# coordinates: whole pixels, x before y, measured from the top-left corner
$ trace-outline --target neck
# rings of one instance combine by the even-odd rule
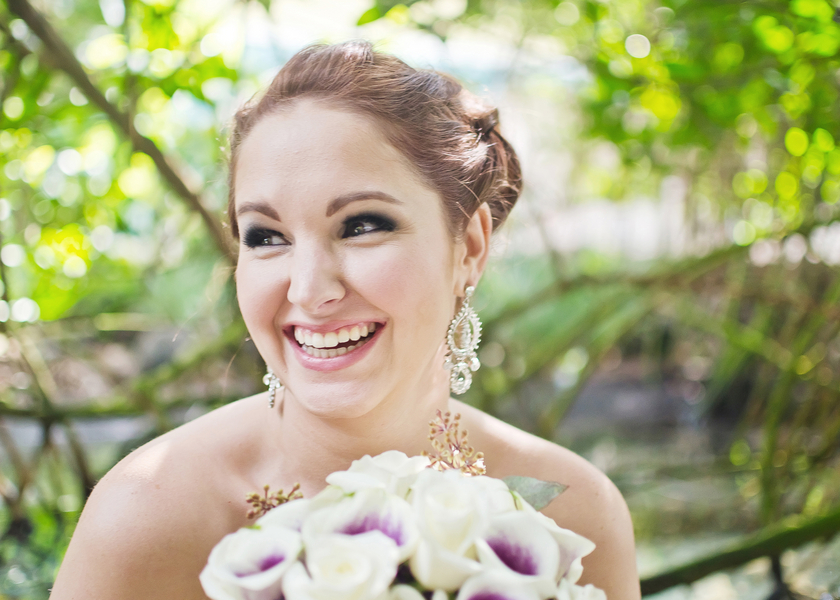
[[[448,372],[442,368],[443,353],[424,369],[418,369],[417,376],[393,392],[367,414],[352,418],[326,418],[309,412],[289,394],[283,401],[282,413],[278,412],[278,426],[275,430],[275,446],[282,457],[282,480],[300,483],[305,496],[310,497],[325,487],[325,477],[335,471],[347,469],[353,461],[367,454],[374,456],[388,450],[399,450],[410,456],[418,455],[423,451],[432,449],[429,439],[429,421],[435,417],[437,410],[446,411],[449,406],[449,383]]]

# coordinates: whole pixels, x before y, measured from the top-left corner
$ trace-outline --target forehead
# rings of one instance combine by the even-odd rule
[[[236,163],[235,196],[236,204],[256,198],[269,199],[306,192],[310,197],[329,196],[352,190],[378,189],[396,196],[416,195],[419,187],[437,197],[436,193],[423,183],[406,157],[389,143],[380,126],[370,117],[328,106],[321,102],[310,100],[299,100],[284,109],[262,117],[252,129],[240,147]]]

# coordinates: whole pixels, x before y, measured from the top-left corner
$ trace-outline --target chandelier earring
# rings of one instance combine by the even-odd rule
[[[273,372],[269,366],[266,373],[263,378],[263,384],[268,386],[269,398],[269,408],[274,408],[276,397],[277,390],[283,391],[285,389],[283,385]]]
[[[452,320],[447,335],[447,341],[448,351],[444,365],[446,369],[450,370],[450,386],[452,393],[457,395],[465,392],[470,388],[472,381],[472,373],[480,368],[480,362],[476,353],[481,338],[481,323],[477,314],[471,305],[470,301],[475,290],[474,286],[468,286],[465,291],[465,295],[460,310]]]

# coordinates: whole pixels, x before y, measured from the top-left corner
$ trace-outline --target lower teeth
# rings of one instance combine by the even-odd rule
[[[333,358],[350,352],[360,347],[366,343],[369,338],[362,338],[355,344],[350,346],[338,348],[324,348],[320,349],[312,346],[302,345],[302,349],[309,355],[318,358]]]

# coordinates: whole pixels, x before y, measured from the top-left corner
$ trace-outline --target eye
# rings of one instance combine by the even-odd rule
[[[370,233],[382,231],[393,231],[397,228],[395,222],[389,218],[382,215],[374,214],[362,214],[346,219],[343,224],[344,228],[343,233],[343,237],[356,237]]]
[[[262,228],[249,228],[243,237],[243,242],[248,248],[269,247],[287,245],[288,243],[285,237],[281,234],[273,230]]]

